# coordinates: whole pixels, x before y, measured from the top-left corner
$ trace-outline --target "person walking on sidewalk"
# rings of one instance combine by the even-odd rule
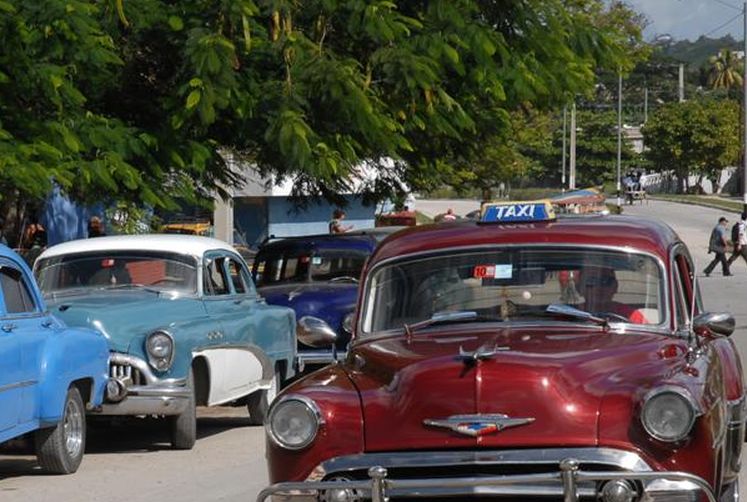
[[[726,257],[727,241],[727,229],[728,221],[726,217],[721,217],[711,233],[709,244],[709,253],[715,253],[715,257],[703,272],[707,278],[715,267],[717,263],[721,263],[723,276],[731,276],[729,268],[729,264]]]
[[[729,266],[741,256],[747,264],[747,212],[742,212],[740,221],[735,224],[737,230],[736,234],[732,228],[733,253],[728,262]]]

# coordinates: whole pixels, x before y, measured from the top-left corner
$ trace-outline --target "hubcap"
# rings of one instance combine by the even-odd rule
[[[63,427],[63,431],[66,450],[70,457],[74,458],[78,456],[81,452],[83,441],[84,422],[83,413],[76,401],[69,401],[66,406]]]

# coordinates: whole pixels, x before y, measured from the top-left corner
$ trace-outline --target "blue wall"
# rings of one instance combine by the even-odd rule
[[[328,233],[328,224],[336,207],[326,202],[316,203],[311,203],[308,207],[297,210],[292,203],[285,197],[268,197],[268,233],[277,237],[318,234]],[[344,196],[348,203],[343,209],[346,213],[344,224],[354,226],[353,230],[357,230],[374,227],[375,219],[375,206],[364,206],[360,198],[353,195]]]
[[[47,199],[44,211],[40,217],[40,221],[45,227],[47,231],[48,246],[71,240],[86,238],[88,221],[91,217],[95,215],[103,218],[103,208],[100,204],[93,207],[84,207],[73,202],[62,194],[58,186],[53,191]]]

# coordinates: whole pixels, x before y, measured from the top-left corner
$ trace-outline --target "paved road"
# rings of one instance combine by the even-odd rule
[[[38,471],[31,456],[23,453],[21,444],[11,456],[0,453],[0,502],[67,502],[90,501],[123,502],[151,502],[155,500],[186,502],[222,501],[229,502],[251,502],[267,480],[264,458],[264,436],[262,428],[249,426],[245,410],[237,409],[200,409],[199,428],[200,437],[193,451],[170,451],[166,430],[157,423],[140,424],[136,427],[94,428],[91,432],[86,456],[79,472],[71,476],[45,476]],[[708,234],[722,212],[714,210],[653,201],[647,206],[625,207],[627,213],[645,216],[656,216],[670,223],[688,244],[700,271],[707,262],[706,245]],[[707,308],[714,310],[728,310],[736,314],[738,328],[734,336],[743,359],[747,362],[747,310],[745,306],[747,287],[747,264],[738,261],[733,268],[734,278],[721,278],[717,270],[710,278],[699,277]],[[418,201],[417,210],[436,215],[451,206],[460,215],[479,206],[475,201]],[[743,468],[742,478],[743,496],[747,495],[747,477]]]

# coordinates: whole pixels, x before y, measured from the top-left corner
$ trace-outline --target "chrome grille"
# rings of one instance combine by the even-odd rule
[[[110,377],[130,381],[132,385],[145,385],[146,383],[145,379],[138,369],[129,365],[117,364],[110,364]]]

